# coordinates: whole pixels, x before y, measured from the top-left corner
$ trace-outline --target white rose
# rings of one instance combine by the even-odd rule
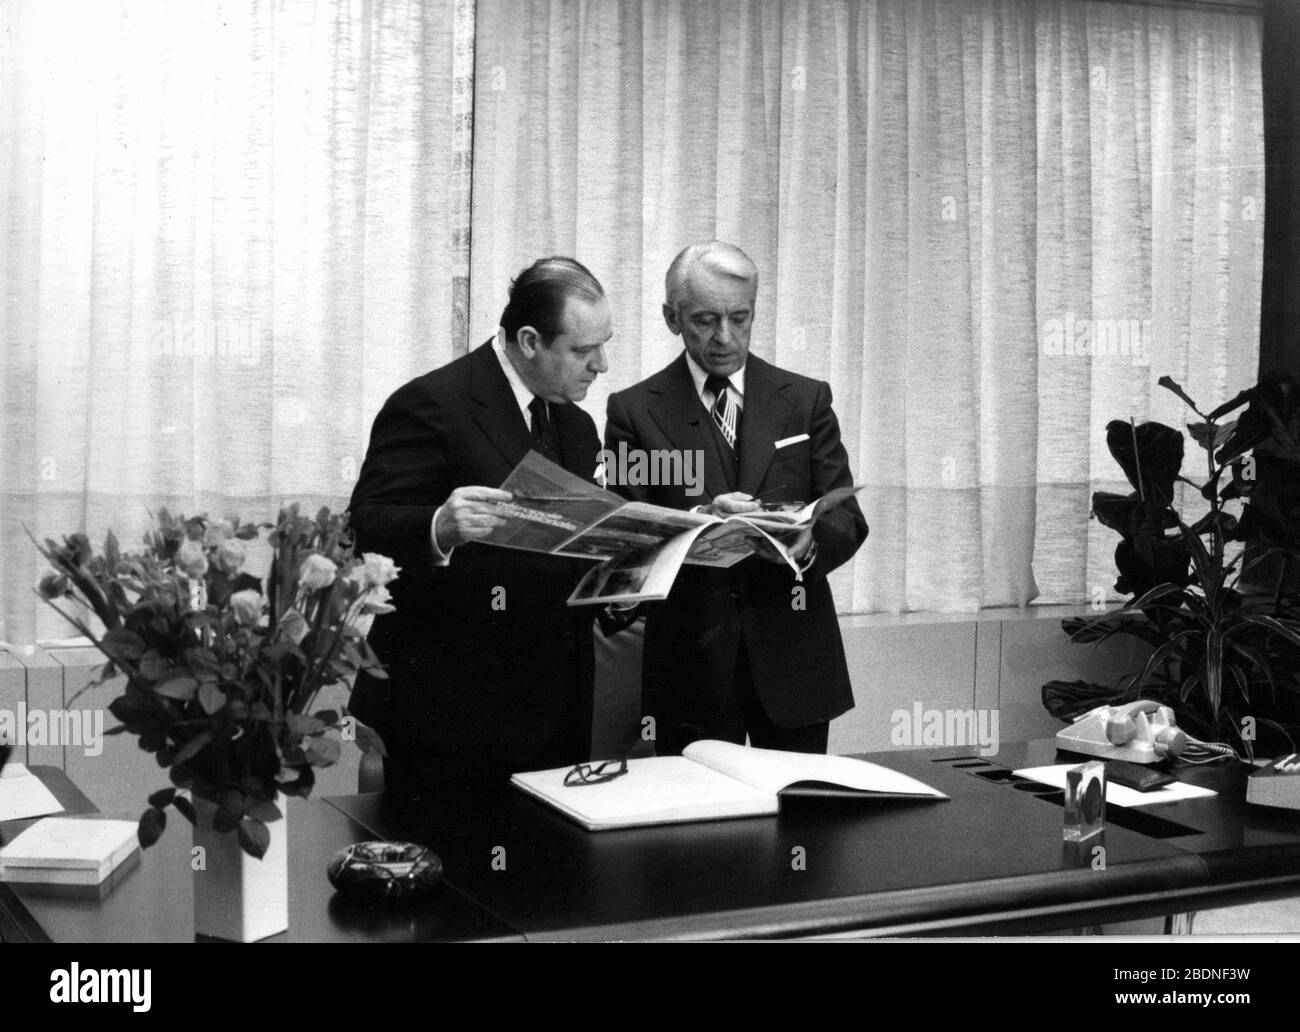
[[[392,596],[388,589],[382,585],[371,588],[363,598],[362,607],[362,613],[381,615],[395,611],[395,607],[390,604]]]
[[[237,620],[243,626],[255,626],[261,618],[263,605],[263,599],[260,593],[250,588],[231,594],[229,605]]]
[[[209,565],[205,549],[201,543],[195,540],[186,539],[179,548],[175,560],[177,568],[186,576],[192,580],[201,580],[208,571]]]
[[[302,614],[296,609],[287,610],[281,620],[281,627],[285,636],[295,645],[300,645],[310,629],[308,623]]]
[[[331,586],[336,578],[337,567],[335,563],[326,557],[318,554],[312,554],[305,558],[300,566],[299,575],[300,584],[309,590],[319,590]]]
[[[365,582],[370,586],[383,587],[398,577],[400,570],[389,557],[375,553],[368,552],[363,554]]]
[[[218,546],[216,560],[218,566],[225,574],[234,574],[243,566],[246,560],[246,552],[244,542],[236,538],[230,538],[222,541]]]
[[[211,523],[206,527],[202,544],[207,548],[216,547],[233,536],[234,530],[233,524],[228,520],[219,520]]]

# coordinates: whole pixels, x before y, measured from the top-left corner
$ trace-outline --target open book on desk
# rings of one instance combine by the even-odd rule
[[[835,797],[863,800],[883,799],[946,800],[948,796],[908,776],[870,762],[851,758],[752,748],[714,740],[693,742],[681,755],[627,760],[628,773],[605,781],[566,786],[563,781],[570,768],[514,774],[511,783],[592,831],[777,814],[783,797]]]
[[[798,564],[785,546],[829,510],[850,498],[861,486],[845,486],[805,505],[784,504],[726,518],[626,500],[563,469],[531,450],[500,487],[512,494],[512,500],[493,504],[503,523],[478,541],[499,546],[598,561],[584,576],[567,602],[571,605],[629,603],[666,598],[682,564],[728,567],[759,551],[771,550],[798,574]]]

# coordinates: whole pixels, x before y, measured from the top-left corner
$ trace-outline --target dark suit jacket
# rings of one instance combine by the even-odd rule
[[[867,524],[855,500],[827,513],[814,528],[818,557],[804,577],[806,610],[792,606],[795,577],[790,569],[753,555],[725,571],[695,566],[684,566],[666,602],[647,604],[642,704],[659,726],[690,721],[697,702],[730,686],[742,641],[750,660],[756,694],[773,724],[795,728],[830,719],[852,707],[853,700],[836,612],[826,575],[851,557],[867,536]],[[852,480],[827,384],[780,369],[750,354],[747,360],[737,488],[768,500],[810,501]],[[688,496],[683,485],[616,487],[628,497],[685,510],[731,490],[710,426],[709,417],[696,392],[683,354],[650,379],[609,397],[605,446],[616,453],[621,441],[629,448],[701,450],[705,458],[703,496]],[[775,450],[775,441],[807,433],[809,440]]]
[[[592,669],[591,610],[568,608],[565,602],[586,564],[481,544],[456,547],[448,567],[433,568],[430,529],[435,511],[458,485],[499,486],[530,448],[530,433],[490,343],[405,385],[390,397],[374,422],[369,449],[349,507],[359,549],[390,555],[403,570],[393,585],[395,613],[377,617],[369,639],[389,675],[388,680],[359,676],[352,698],[351,711],[386,737],[452,757],[524,768],[539,751],[575,721],[583,743],[589,742]],[[574,404],[551,406],[566,468],[588,480],[595,472],[599,442],[592,419]]]

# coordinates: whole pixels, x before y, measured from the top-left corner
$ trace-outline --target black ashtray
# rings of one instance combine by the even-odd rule
[[[397,843],[373,841],[353,844],[338,851],[331,859],[327,871],[330,882],[340,891],[354,897],[372,899],[401,899],[429,893],[441,883],[442,863],[439,857],[426,847],[406,842]]]

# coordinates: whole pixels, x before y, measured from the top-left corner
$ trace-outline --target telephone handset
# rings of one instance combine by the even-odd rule
[[[1056,737],[1059,748],[1107,759],[1116,759],[1145,764],[1157,763],[1169,756],[1180,756],[1188,744],[1188,737],[1176,724],[1174,714],[1170,708],[1150,699],[1141,699],[1127,704],[1100,706],[1079,717],[1073,724],[1059,732]]]

